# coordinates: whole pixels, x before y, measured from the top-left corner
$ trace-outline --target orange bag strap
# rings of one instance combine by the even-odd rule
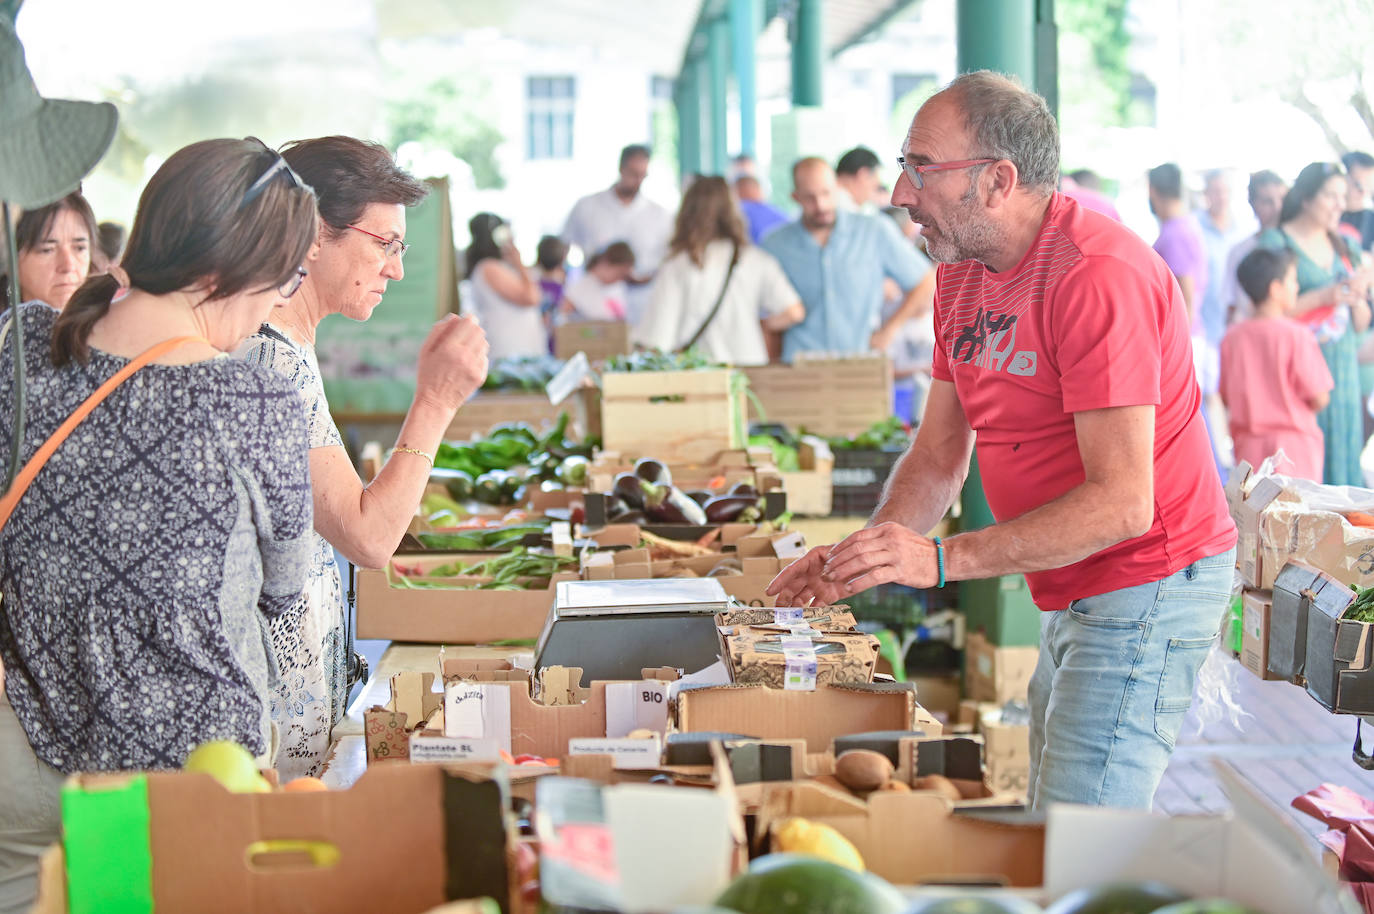
[[[8,521],[20,499],[41,469],[77,426],[105,399],[130,376],[154,360],[184,345],[197,342],[211,344],[204,337],[186,336],[167,340],[146,350],[109,378],[80,405],[39,448],[19,472],[9,490],[0,500],[0,530]]]

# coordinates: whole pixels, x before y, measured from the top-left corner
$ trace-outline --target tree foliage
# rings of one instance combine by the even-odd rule
[[[1069,55],[1074,73],[1061,73],[1060,87],[1061,97],[1082,97],[1085,89],[1107,119],[1106,124],[1124,124],[1129,115],[1131,73],[1128,64],[1130,38],[1127,28],[1127,0],[1055,0],[1055,16],[1060,35],[1062,61],[1065,41],[1081,44],[1087,54]]]
[[[386,112],[390,133],[390,146],[394,149],[408,141],[418,141],[429,147],[448,151],[471,167],[477,189],[501,189],[506,185],[495,156],[496,149],[506,140],[486,111],[490,96],[490,86],[480,76],[469,74],[440,77],[425,86],[416,94],[388,102]]]

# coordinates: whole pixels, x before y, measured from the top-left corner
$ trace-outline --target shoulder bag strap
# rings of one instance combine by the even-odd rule
[[[203,337],[187,336],[167,340],[150,348],[132,360],[107,380],[81,404],[39,448],[19,472],[10,489],[0,500],[0,530],[4,527],[21,498],[40,470],[72,432],[89,414],[121,384],[137,371],[154,360],[186,344],[198,342],[209,344]]]
[[[739,258],[739,245],[733,245],[732,256],[722,287],[711,310],[703,322],[684,346],[680,347],[679,351],[684,351],[690,349],[696,344],[717,315],[721,307],[731,279]]]

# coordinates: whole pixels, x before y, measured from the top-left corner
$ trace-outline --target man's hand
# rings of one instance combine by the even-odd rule
[[[885,353],[888,349],[892,341],[895,332],[895,328],[884,326],[872,334],[869,343],[869,349],[876,352]]]
[[[884,583],[897,583],[917,588],[928,588],[937,585],[939,576],[934,542],[899,524],[885,523],[856,532],[832,547],[815,547],[805,556],[782,571],[767,588],[767,594],[776,596],[778,606],[803,606],[811,604],[833,604],[851,595]]]

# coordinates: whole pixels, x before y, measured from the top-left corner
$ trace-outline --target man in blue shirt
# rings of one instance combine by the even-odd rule
[[[935,272],[887,218],[837,210],[838,189],[832,169],[822,158],[804,158],[793,165],[793,198],[802,209],[800,220],[780,227],[765,237],[760,245],[777,259],[807,308],[805,320],[784,332],[782,357],[791,362],[799,352],[816,351],[847,354],[886,350],[899,327],[933,298]],[[885,278],[895,281],[906,298],[885,322],[881,320]]]
[[[756,244],[760,243],[763,237],[773,230],[789,221],[787,215],[766,201],[759,180],[752,175],[744,174],[736,178],[734,182],[735,193],[742,213],[746,221],[751,240]]]

